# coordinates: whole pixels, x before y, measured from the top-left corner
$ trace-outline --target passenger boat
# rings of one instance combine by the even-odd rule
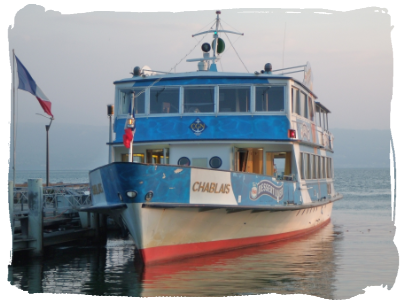
[[[298,81],[283,70],[274,71],[268,62],[263,71],[251,73],[218,72],[216,64],[226,46],[218,34],[241,34],[221,29],[218,10],[214,29],[194,35],[213,34],[213,42],[202,44],[202,57],[188,60],[197,63],[198,71],[181,73],[164,73],[136,67],[132,77],[114,82],[115,86],[114,140],[109,143],[111,150],[110,163],[89,172],[93,206],[86,210],[110,215],[129,230],[145,264],[193,256],[281,240],[312,232],[329,222],[334,201],[343,197],[334,190],[333,153],[333,137],[328,128],[328,116],[330,112],[317,98],[312,90],[311,71],[307,63],[304,67],[304,81]]]

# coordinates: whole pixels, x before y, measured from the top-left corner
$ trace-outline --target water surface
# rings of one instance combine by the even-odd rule
[[[65,245],[48,249],[44,258],[30,261],[16,260],[9,268],[9,282],[21,290],[33,293],[69,293],[90,295],[135,296],[230,296],[264,294],[268,293],[289,294],[300,293],[330,299],[347,299],[363,293],[365,287],[386,285],[390,290],[394,284],[398,269],[398,253],[393,241],[395,230],[391,217],[390,178],[389,169],[344,169],[335,171],[336,179],[335,188],[344,195],[344,199],[335,203],[331,222],[320,230],[300,238],[247,248],[164,264],[145,267],[140,263],[131,238],[122,238],[120,233],[110,233],[106,245]]]

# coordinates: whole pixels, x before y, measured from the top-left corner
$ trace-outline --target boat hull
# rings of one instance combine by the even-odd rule
[[[140,204],[132,204],[122,213],[122,217],[131,234],[142,257],[144,263],[149,264],[184,258],[233,249],[283,240],[303,235],[313,231],[327,224],[330,220],[333,203],[329,203],[324,205],[305,209],[284,211],[268,211],[249,209],[238,210],[234,209],[208,209],[195,207],[191,208],[148,208]]]

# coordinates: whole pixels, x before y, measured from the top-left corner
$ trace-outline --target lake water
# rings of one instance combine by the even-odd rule
[[[300,293],[330,299],[346,299],[362,294],[367,286],[386,286],[390,290],[395,282],[399,264],[398,251],[393,241],[395,229],[391,213],[390,169],[336,169],[335,174],[335,184],[337,191],[344,195],[344,199],[335,202],[331,222],[323,228],[316,232],[297,239],[227,252],[144,268],[139,262],[131,238],[121,238],[119,233],[110,233],[106,245],[65,245],[47,249],[44,259],[25,261],[20,259],[9,266],[9,282],[20,290],[32,293],[68,293],[88,295],[137,296],[232,296],[264,294],[268,293],[289,294]],[[70,182],[87,182],[88,171],[78,171],[63,179],[63,172],[53,171],[57,181]]]

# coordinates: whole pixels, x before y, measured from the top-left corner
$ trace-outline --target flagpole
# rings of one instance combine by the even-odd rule
[[[132,140],[130,144],[129,151],[128,162],[133,162],[133,154],[132,156],[133,150],[133,138],[132,136]],[[133,96],[131,102],[131,107],[130,118],[133,118],[134,104],[135,93],[133,93]]]
[[[14,193],[15,181],[15,176],[16,148],[16,134],[15,129],[16,125],[15,118],[15,53],[13,48],[13,73],[12,77],[13,93],[13,109],[12,107],[13,115],[13,160],[13,191]]]

